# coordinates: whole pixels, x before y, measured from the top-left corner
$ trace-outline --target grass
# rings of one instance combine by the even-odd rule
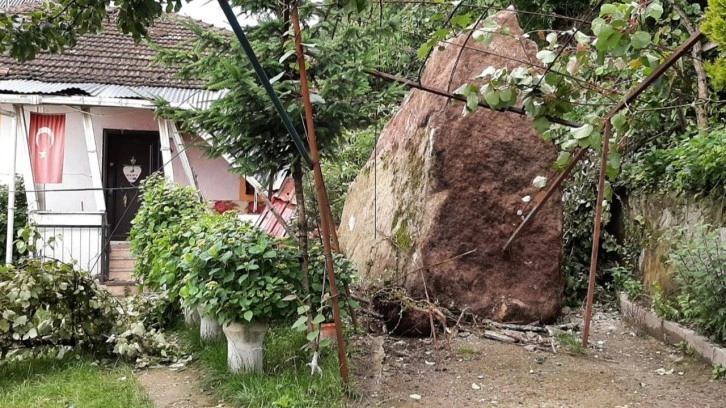
[[[556,339],[559,344],[569,349],[571,352],[579,354],[584,352],[581,341],[578,337],[574,335],[569,333],[562,334],[556,335]]]
[[[0,367],[0,408],[57,408],[154,408],[128,366],[121,364],[104,367],[97,366],[87,357],[79,360],[33,360]]]
[[[323,371],[323,375],[316,374],[312,376],[308,365],[311,354],[301,349],[306,343],[305,334],[286,327],[272,326],[268,332],[265,340],[264,363],[264,374],[230,374],[227,369],[227,348],[225,340],[202,344],[200,340],[198,330],[186,330],[183,337],[187,345],[199,359],[206,372],[204,385],[213,389],[230,404],[247,408],[268,407],[345,407],[346,398],[340,378],[338,361],[334,346],[324,349],[319,363]]]

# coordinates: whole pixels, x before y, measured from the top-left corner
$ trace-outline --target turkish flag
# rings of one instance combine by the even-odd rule
[[[32,167],[35,183],[40,184],[62,183],[65,137],[65,114],[42,114],[31,112],[30,117],[29,142]]]

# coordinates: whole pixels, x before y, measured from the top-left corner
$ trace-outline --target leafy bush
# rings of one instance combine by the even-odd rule
[[[173,302],[178,299],[184,272],[179,267],[180,259],[187,247],[187,242],[191,239],[190,232],[191,226],[197,223],[200,217],[209,212],[201,201],[197,191],[191,187],[185,187],[166,180],[162,175],[156,174],[146,179],[141,186],[142,202],[133,222],[133,226],[130,233],[131,251],[137,257],[134,274],[140,285],[161,292]]]
[[[278,239],[242,221],[233,213],[205,215],[185,234],[189,245],[179,265],[186,273],[181,294],[185,306],[195,308],[199,305],[204,305],[206,313],[216,316],[221,323],[240,321],[270,322],[290,317],[294,311],[294,306],[283,298],[302,285],[301,273],[297,249],[287,240]]]
[[[325,257],[321,243],[315,243],[309,248],[310,270],[310,294],[309,299],[301,299],[298,293],[290,295],[285,299],[295,300],[298,304],[297,312],[298,318],[293,324],[292,328],[301,331],[308,330],[307,339],[312,342],[318,338],[321,322],[333,322],[332,305],[330,297],[329,283],[325,266]],[[341,316],[347,316],[349,307],[354,309],[359,307],[358,303],[347,295],[345,288],[352,283],[356,270],[352,262],[340,254],[333,254],[333,259]],[[320,346],[329,345],[329,341],[320,342]]]
[[[315,307],[329,302],[324,302],[325,297],[329,295],[329,282],[327,279],[327,271],[325,267],[325,260],[322,243],[315,243],[310,246],[309,253],[309,258],[310,262],[309,269],[310,276],[311,304]],[[346,285],[350,286],[353,282],[357,272],[353,263],[344,256],[340,254],[334,253],[333,256],[334,269],[336,278],[336,285],[338,292],[339,303],[341,310],[341,314],[346,315],[348,306],[354,308],[358,308],[359,304],[354,300],[347,296],[345,289]],[[326,321],[332,321],[332,310],[328,307],[324,309],[324,314]]]
[[[717,342],[726,343],[726,245],[721,240],[719,232],[708,226],[699,226],[692,233],[688,233],[684,230],[678,230],[666,239],[673,245],[668,261],[672,266],[675,280],[679,287],[679,293],[676,304],[679,310],[671,315],[680,316],[683,322],[696,324],[697,328]]]
[[[14,230],[18,230],[26,225],[28,220],[27,215],[27,197],[26,197],[22,178],[18,177],[15,182],[15,187],[16,191],[15,198],[15,205]],[[6,233],[8,221],[7,215],[8,199],[9,194],[7,185],[0,185],[0,259],[4,264],[7,239]],[[19,254],[16,250],[13,255],[13,259],[17,259]]]
[[[32,259],[20,261],[17,266],[0,266],[0,312],[0,363],[46,357],[59,359],[69,352],[87,351],[103,355],[114,355],[135,360],[140,365],[147,365],[151,360],[172,359],[177,353],[176,347],[166,341],[163,335],[156,329],[149,329],[143,320],[145,315],[138,309],[138,300],[120,301],[114,298],[85,272],[78,271],[74,266],[57,261],[43,261]]]
[[[722,195],[726,192],[724,188],[726,184],[726,128],[721,127],[715,129],[708,133],[699,134],[681,141],[675,147],[662,149],[655,149],[647,153],[624,172],[630,186],[637,188],[660,190],[672,190],[678,192],[686,192],[701,193],[707,195]]]

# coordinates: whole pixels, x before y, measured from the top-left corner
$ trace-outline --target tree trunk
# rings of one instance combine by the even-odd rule
[[[696,73],[697,85],[697,100],[695,105],[696,119],[699,131],[705,130],[708,126],[708,119],[706,105],[709,97],[708,92],[707,77],[702,59],[702,46],[700,42],[696,42],[692,48],[691,52],[693,59],[693,65]],[[676,0],[670,0],[671,5],[680,17],[689,34],[693,34],[696,28],[690,20],[684,10],[677,4]]]
[[[249,373],[263,373],[264,345],[264,339],[269,325],[262,323],[229,323],[224,325],[223,330],[227,338],[228,350],[228,367],[231,372],[236,373],[240,372]]]
[[[309,245],[308,238],[308,227],[306,215],[304,191],[303,190],[303,173],[300,158],[293,163],[293,177],[295,188],[296,201],[298,216],[298,222],[299,226],[298,231],[299,244],[301,252],[302,258],[303,286],[304,294],[309,300],[310,290],[309,263],[309,254],[308,249]]]

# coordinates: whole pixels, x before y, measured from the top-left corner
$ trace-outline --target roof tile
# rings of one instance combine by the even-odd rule
[[[105,23],[104,30],[96,34],[87,34],[80,37],[75,47],[67,50],[62,54],[40,53],[35,60],[21,63],[7,56],[0,55],[0,78],[5,79],[20,79],[59,83],[92,83],[118,85],[166,87],[200,89],[204,88],[202,81],[188,81],[175,78],[175,68],[152,64],[156,54],[146,41],[136,43],[130,35],[125,35],[116,28],[115,24]],[[173,14],[162,16],[148,32],[152,42],[167,48],[176,47],[181,48],[195,39],[193,32],[183,25],[185,17]]]

